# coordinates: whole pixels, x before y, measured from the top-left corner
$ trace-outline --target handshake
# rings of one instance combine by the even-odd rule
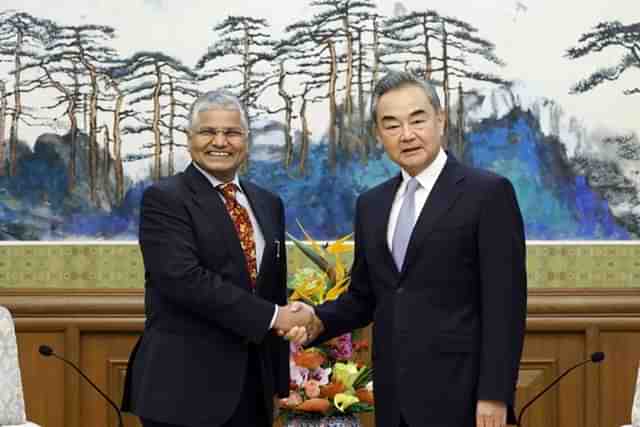
[[[324,326],[322,322],[316,315],[313,307],[301,302],[294,302],[285,306],[280,306],[273,327],[279,335],[298,344],[306,344],[315,340],[324,330]]]

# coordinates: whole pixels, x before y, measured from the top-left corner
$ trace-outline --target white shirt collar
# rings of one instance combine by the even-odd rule
[[[211,174],[202,169],[197,163],[193,162],[192,161],[192,165],[201,173],[207,178],[214,188],[217,188],[218,186],[227,183],[220,180]],[[236,172],[233,179],[229,182],[233,182],[239,190],[240,192],[244,192],[240,184],[238,176]]]
[[[432,188],[435,182],[446,165],[447,155],[445,151],[441,148],[440,148],[437,155],[430,165],[417,175],[415,177],[422,187],[428,189]],[[398,195],[403,195],[408,181],[413,177],[403,169],[401,169],[402,178],[403,178],[401,185],[398,191]]]

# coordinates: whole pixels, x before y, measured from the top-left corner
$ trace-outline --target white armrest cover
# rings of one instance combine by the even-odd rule
[[[17,345],[13,320],[11,315],[5,307],[0,306],[0,426],[22,425],[26,423],[24,398],[18,359]]]

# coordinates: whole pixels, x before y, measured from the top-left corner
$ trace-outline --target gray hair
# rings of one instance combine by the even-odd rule
[[[198,113],[216,109],[219,109],[231,111],[239,111],[241,116],[241,125],[245,131],[249,131],[248,124],[247,113],[238,97],[225,90],[215,90],[206,92],[198,97],[193,103],[189,111],[188,120],[189,129],[192,130],[196,129],[198,122]]]
[[[431,105],[436,112],[440,112],[442,108],[438,95],[433,85],[430,81],[423,80],[408,72],[390,71],[380,79],[376,84],[372,94],[370,108],[371,120],[374,125],[376,123],[377,105],[380,97],[390,91],[409,86],[416,86],[422,88],[429,100]]]

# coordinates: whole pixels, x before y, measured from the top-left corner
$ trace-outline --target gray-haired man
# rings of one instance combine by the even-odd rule
[[[250,182],[238,178],[237,172],[247,155],[247,119],[241,104],[233,95],[215,90],[199,97],[192,106],[189,121],[189,146],[192,162],[185,171],[154,184],[145,191],[142,202],[139,239],[145,265],[145,331],[131,354],[122,409],[138,414],[144,427],[215,427],[272,426],[275,396],[288,396],[289,378],[288,344],[271,329],[286,329],[311,319],[308,313],[291,313],[286,307],[286,253],[284,243],[284,208],[280,198]]]
[[[355,224],[355,254],[349,291],[333,302],[317,307],[314,327],[306,329],[312,340],[322,341],[373,322],[374,389],[376,404],[376,425],[388,427],[406,426],[417,427],[503,427],[507,420],[514,422],[513,403],[524,332],[526,308],[525,244],[522,219],[512,185],[504,177],[463,165],[443,149],[442,138],[444,115],[433,86],[407,73],[390,72],[378,82],[373,94],[372,111],[376,136],[390,158],[402,168],[401,174],[362,194],[357,201]],[[304,340],[304,328],[296,328],[288,332],[291,338]],[[299,304],[297,310],[312,312],[313,308]]]

